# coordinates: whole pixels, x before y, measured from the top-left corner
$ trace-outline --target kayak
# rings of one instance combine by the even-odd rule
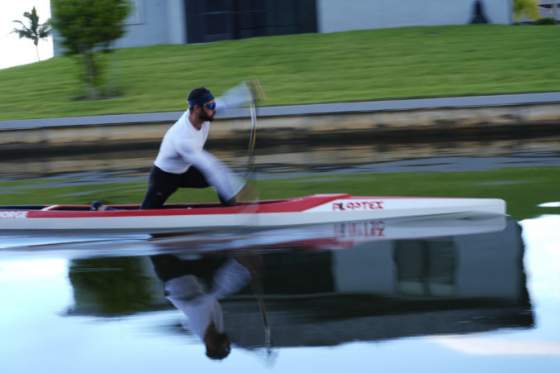
[[[319,194],[302,197],[245,203],[228,206],[217,204],[198,204],[170,205],[160,209],[141,210],[138,205],[108,205],[102,210],[94,210],[88,205],[46,205],[24,206],[0,206],[0,232],[93,232],[127,233],[141,232],[148,233],[206,230],[230,228],[256,228],[279,227],[405,217],[459,214],[485,214],[506,215],[506,204],[502,199],[479,198],[386,197],[374,197],[354,196],[347,194]]]

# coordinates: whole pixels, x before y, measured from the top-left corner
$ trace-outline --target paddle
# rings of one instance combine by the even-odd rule
[[[251,124],[248,147],[248,165],[247,170],[246,179],[250,179],[253,175],[255,164],[255,151],[256,139],[257,117],[257,109],[255,100],[250,104],[249,111],[250,109]]]
[[[238,201],[258,202],[258,197],[255,188],[249,186],[249,182],[254,181],[255,161],[255,153],[257,129],[257,115],[258,113],[257,104],[264,99],[265,95],[264,91],[258,80],[254,80],[247,82],[252,94],[252,99],[249,105],[250,121],[250,126],[248,148],[248,156],[247,167],[245,175],[246,184],[237,197]]]
[[[265,94],[263,89],[258,80],[252,80],[249,83],[253,98],[249,106],[250,118],[251,125],[250,127],[248,149],[248,160],[247,169],[245,177],[247,184],[254,179],[255,163],[255,153],[257,129],[257,117],[258,115],[257,104],[265,98]],[[251,285],[256,298],[262,321],[264,330],[264,343],[267,353],[267,360],[271,359],[272,355],[272,349],[271,330],[268,320],[266,308],[264,300],[264,293],[259,269],[255,268],[252,272],[252,276]],[[249,195],[245,195],[242,197],[249,197],[256,211],[258,199],[258,193],[255,188],[246,188]]]

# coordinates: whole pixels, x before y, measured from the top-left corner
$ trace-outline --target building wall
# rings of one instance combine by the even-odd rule
[[[185,0],[167,0],[168,6],[167,13],[168,11],[168,22],[167,20],[168,27],[169,39],[168,43],[173,44],[185,44],[187,41],[187,27],[185,19]]]
[[[469,23],[473,12],[474,0],[336,0],[315,0],[317,12],[317,28],[319,32],[332,32],[361,29],[367,29],[425,25],[448,25]],[[133,9],[126,22],[127,33],[113,45],[118,48],[165,44],[185,44],[188,39],[187,30],[186,3],[192,0],[130,0],[133,5]],[[508,24],[512,22],[512,0],[483,0],[485,13],[491,23]],[[58,35],[54,33],[55,56],[62,53]]]
[[[539,3],[540,16],[544,18],[554,18],[558,21],[560,21],[560,0],[540,0]]]
[[[361,29],[388,28],[392,27],[465,24],[469,23],[473,13],[474,0],[379,0],[317,0],[319,32],[332,32]],[[511,0],[483,0],[485,14],[491,23],[507,24],[511,23]]]
[[[126,34],[113,45],[117,48],[126,47],[131,47],[171,43],[170,32],[170,26],[177,20],[169,18],[169,9],[176,1],[162,0],[130,0],[132,4],[133,8],[125,23],[127,30]]]

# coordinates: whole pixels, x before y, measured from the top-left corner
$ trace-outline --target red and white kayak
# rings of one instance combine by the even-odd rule
[[[275,227],[343,222],[366,220],[439,215],[446,214],[487,214],[506,215],[506,203],[500,199],[404,197],[362,197],[345,194],[318,194],[304,197],[246,203],[230,206],[211,204],[171,205],[161,209],[142,210],[136,205],[112,205],[102,211],[91,211],[89,205],[67,205],[23,206],[0,207],[0,232],[99,232],[127,233],[138,232],[169,232],[218,229],[244,227],[252,228]]]

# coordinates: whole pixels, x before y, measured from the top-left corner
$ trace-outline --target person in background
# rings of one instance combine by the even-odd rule
[[[214,119],[215,115],[224,109],[242,106],[256,100],[260,94],[260,86],[255,81],[241,84],[231,89],[219,98],[215,98],[209,89],[204,87],[193,89],[187,97],[188,109],[168,130],[164,136],[157,156],[150,173],[148,189],[141,206],[142,209],[161,208],[169,197],[179,188],[199,188],[214,187],[221,202],[226,205],[236,204],[236,197],[245,186],[245,182],[228,167],[218,159],[204,149],[210,128],[210,124]]]

